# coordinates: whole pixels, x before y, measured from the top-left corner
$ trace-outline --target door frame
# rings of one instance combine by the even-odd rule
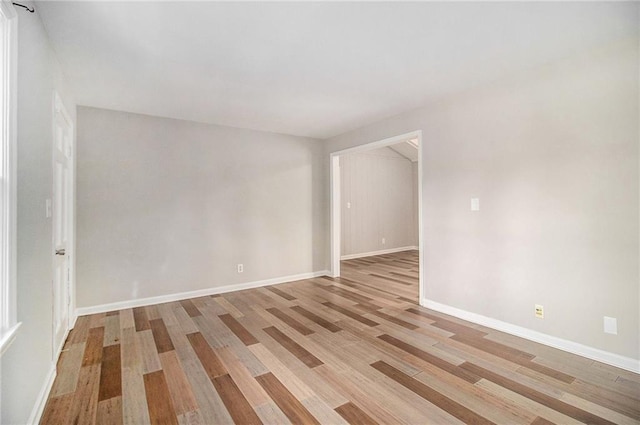
[[[423,225],[423,142],[421,129],[411,132],[337,151],[330,153],[330,241],[331,257],[330,272],[332,277],[340,277],[341,237],[341,198],[340,165],[339,160],[341,155],[363,152],[392,145],[411,139],[417,138],[419,143],[418,150],[418,223],[419,271],[419,304],[423,305],[425,297],[425,290],[424,273],[425,267]]]
[[[58,93],[54,90],[52,106],[52,134],[51,143],[52,185],[51,213],[52,231],[51,235],[52,277],[52,295],[53,295],[55,264],[55,244],[54,201],[56,193],[55,160],[56,140],[56,122],[58,113],[69,123],[71,134],[71,143],[69,155],[69,162],[70,180],[68,202],[65,209],[67,224],[68,238],[65,256],[68,258],[68,285],[67,289],[68,303],[67,321],[65,327],[63,342],[60,346],[56,348],[55,333],[55,319],[53,315],[55,301],[52,297],[52,334],[52,358],[55,362],[58,357],[70,330],[75,322],[76,317],[75,312],[75,189],[76,185],[75,154],[75,124]]]

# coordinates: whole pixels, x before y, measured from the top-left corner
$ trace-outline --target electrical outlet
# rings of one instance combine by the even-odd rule
[[[385,245],[386,243],[386,238],[382,238],[382,244]]]
[[[237,267],[237,272],[239,273],[243,273],[243,264],[238,264]]]
[[[544,317],[544,307],[541,305],[536,304],[535,307],[535,317],[538,318],[543,319]]]

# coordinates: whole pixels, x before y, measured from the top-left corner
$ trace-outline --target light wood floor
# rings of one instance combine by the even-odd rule
[[[58,364],[58,373],[41,423],[46,424],[228,424],[344,423],[359,424],[447,424],[451,423],[504,424],[640,423],[640,376],[635,374],[465,322],[417,306],[417,251],[343,261],[343,279],[317,278],[275,286],[82,317],[68,339]]]

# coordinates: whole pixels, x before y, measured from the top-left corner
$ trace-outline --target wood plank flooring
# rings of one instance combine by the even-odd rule
[[[342,279],[317,278],[268,287],[80,317],[69,336],[58,363],[58,373],[40,423],[45,424],[342,424],[551,424],[640,424],[640,376],[632,373],[434,312],[417,305],[418,254],[414,251],[343,261]]]

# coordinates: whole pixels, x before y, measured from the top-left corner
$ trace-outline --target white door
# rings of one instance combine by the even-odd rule
[[[52,217],[53,221],[53,266],[54,270],[53,281],[53,353],[54,359],[61,349],[69,327],[70,311],[70,282],[71,278],[70,243],[73,210],[72,195],[72,171],[73,128],[71,120],[57,94],[56,93],[54,103],[53,170],[54,174],[53,201]]]

